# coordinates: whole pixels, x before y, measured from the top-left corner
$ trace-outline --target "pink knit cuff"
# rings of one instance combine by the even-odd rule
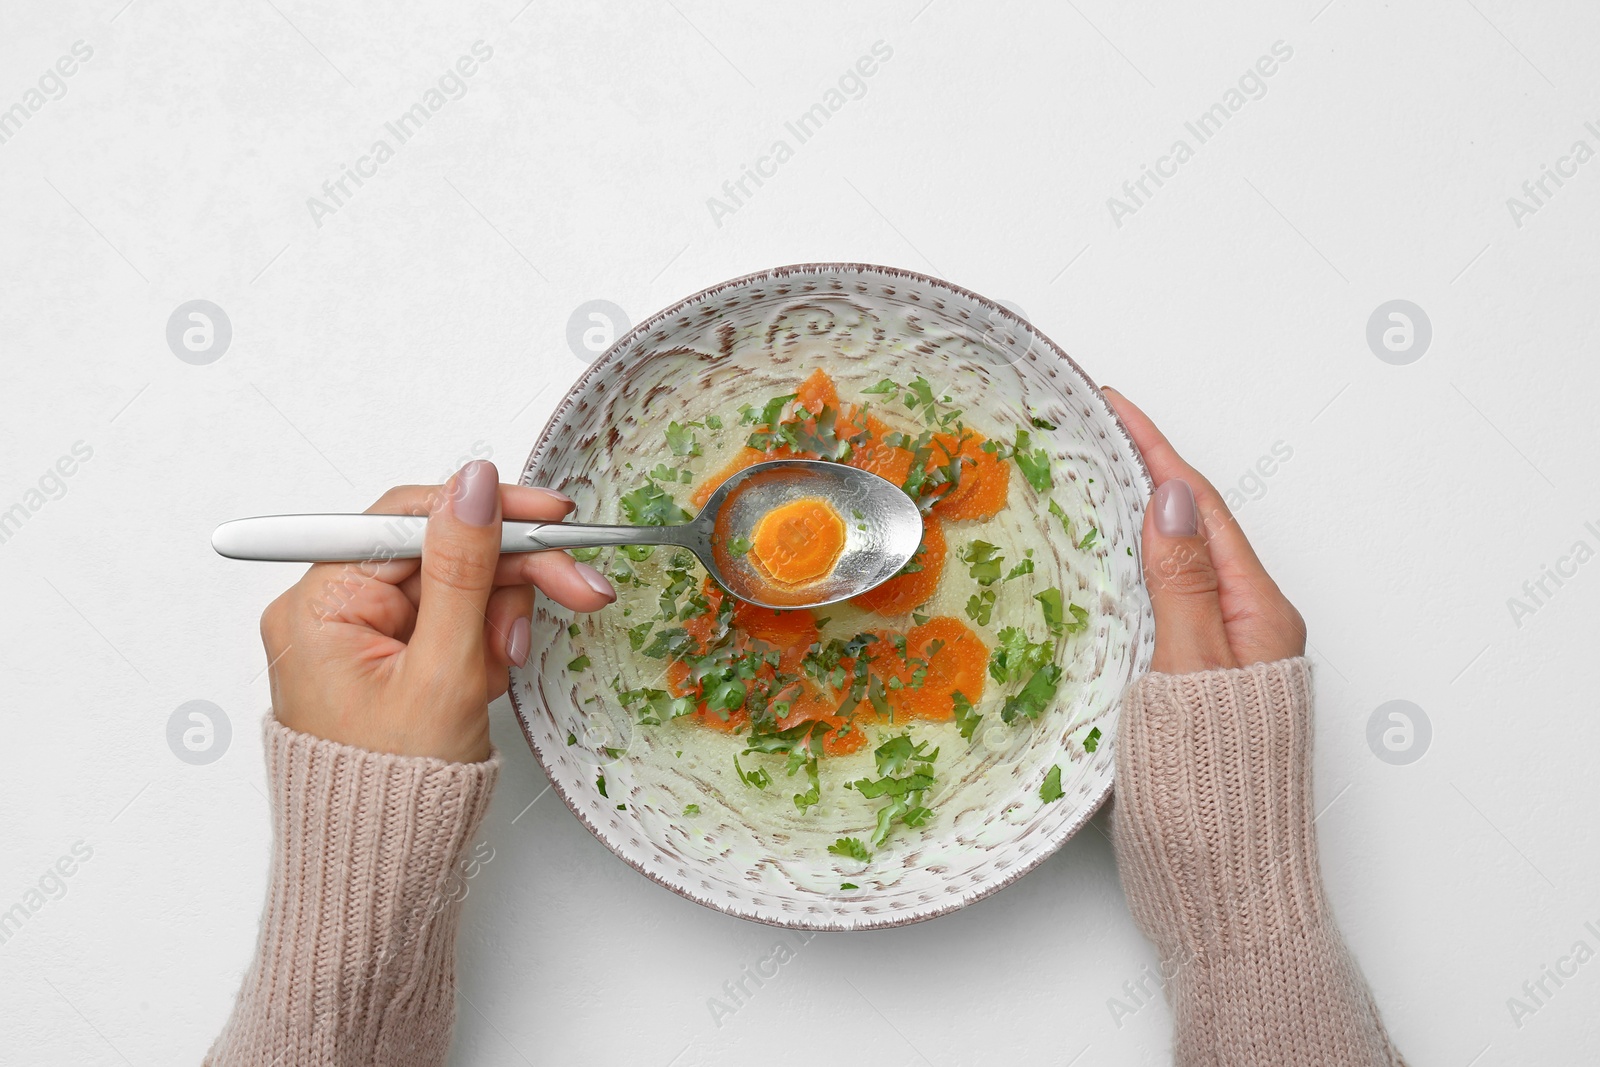
[[[1117,735],[1115,804],[1120,866],[1145,923],[1193,951],[1203,943],[1242,945],[1262,936],[1280,936],[1328,921],[1316,859],[1310,779],[1311,668],[1304,657],[1240,668],[1177,675],[1148,673],[1125,692]],[[1161,944],[1164,953],[1181,946]]]
[[[1315,1065],[1395,1065],[1404,1063],[1387,1035],[1372,997],[1333,920],[1322,885],[1312,822],[1310,665],[1303,657],[1237,669],[1142,677],[1124,695],[1117,737],[1113,835],[1118,867],[1133,917],[1161,954],[1162,980],[1176,1019],[1174,1060],[1178,1067],[1311,1067]]]
[[[454,1017],[454,944],[467,857],[490,800],[500,757],[472,765],[370,752],[290,730],[269,715],[263,727],[275,834],[270,883],[256,962],[247,974],[232,1018],[212,1051],[209,1064],[443,1063]]]

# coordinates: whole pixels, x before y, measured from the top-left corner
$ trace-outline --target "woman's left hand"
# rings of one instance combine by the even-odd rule
[[[573,509],[571,500],[552,490],[500,484],[494,464],[475,460],[441,486],[403,486],[392,489],[367,510],[371,513],[428,516],[423,557],[382,562],[313,565],[300,581],[271,603],[260,618],[276,718],[288,728],[373,751],[474,763],[490,754],[487,704],[508,690],[508,666],[525,662],[531,650],[530,618],[536,589],[570,610],[594,611],[615,601],[616,592],[600,572],[560,551],[500,555],[501,519],[559,521]]]

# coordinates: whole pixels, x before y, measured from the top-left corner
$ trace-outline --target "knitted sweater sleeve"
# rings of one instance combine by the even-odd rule
[[[1147,674],[1124,697],[1117,742],[1113,837],[1119,871],[1134,919],[1158,950],[1176,1018],[1175,1063],[1180,1067],[1278,1067],[1402,1064],[1365,983],[1334,922],[1320,875],[1314,830],[1311,784],[1311,691],[1309,662],[1299,658],[1241,668],[1180,675]]]
[[[275,835],[267,898],[255,960],[245,976],[231,1017],[204,1062],[215,1067],[295,1064],[322,1067],[375,1064],[416,1067],[444,1064],[455,1019],[455,939],[465,878],[470,876],[474,838],[486,810],[499,765],[498,755],[475,765],[375,753],[294,732],[268,716],[264,733]]]

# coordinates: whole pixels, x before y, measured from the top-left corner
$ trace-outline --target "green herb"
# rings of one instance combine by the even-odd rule
[[[1047,626],[1052,634],[1059,636],[1063,634],[1075,634],[1087,630],[1089,615],[1088,610],[1075,604],[1063,604],[1062,592],[1057,588],[1050,588],[1034,596],[1041,605]],[[1071,621],[1066,621],[1066,613],[1071,614]]]
[[[581,632],[580,628],[575,623],[569,625],[567,633],[568,632],[569,637],[574,638],[578,637]]]
[[[677,504],[673,498],[654,482],[647,480],[645,484],[621,497],[621,505],[630,524],[653,526],[682,524],[691,520],[693,516]]]
[[[577,743],[577,739],[574,733],[568,732],[566,742],[568,746],[572,746]]]
[[[843,837],[828,847],[828,852],[835,855],[856,860],[862,862],[869,862],[872,858],[872,854],[859,838]]]
[[[968,564],[969,573],[979,584],[987,586],[999,579],[1001,575],[1004,559],[997,546],[981,540],[975,540],[965,547],[960,554],[962,561]]]
[[[730,553],[735,556],[742,556],[748,553],[752,546],[751,540],[741,535],[733,537],[728,543],[728,549]]]
[[[1036,428],[1054,431],[1057,428],[1055,424],[1051,423],[1044,419],[1037,416],[1031,416],[1030,421],[1031,425]]]
[[[659,725],[663,722],[688,714],[696,709],[695,701],[688,697],[675,697],[666,690],[643,688],[626,690],[619,693],[619,701],[625,707],[639,706],[638,714],[640,725]]]
[[[772,780],[770,774],[763,768],[756,768],[752,771],[746,772],[739,763],[738,756],[734,755],[734,762],[737,774],[742,781],[755,788],[765,790]]]
[[[1018,627],[1006,627],[999,632],[997,645],[990,653],[989,674],[998,682],[1004,684],[1022,680],[1049,662],[1055,649],[1049,641],[1033,642],[1029,640],[1024,630]]]
[[[881,744],[874,752],[877,769],[881,777],[875,780],[864,778],[849,783],[849,787],[868,799],[888,797],[891,801],[878,812],[877,823],[871,842],[874,847],[883,845],[896,821],[911,827],[923,825],[933,812],[920,803],[924,792],[934,784],[934,776],[928,765],[938,758],[938,750],[926,751],[928,741],[913,743],[908,735],[899,735]],[[902,776],[899,772],[910,771]]]
[[[840,890],[854,890],[859,889],[858,884],[847,882],[840,883]]]
[[[893,380],[885,378],[875,385],[861,390],[862,394],[875,395],[891,395],[900,391],[900,387]]]
[[[984,589],[970,597],[965,607],[966,615],[981,626],[987,626],[990,622],[997,595],[993,589]]]
[[[1046,624],[1050,632],[1055,635],[1061,635],[1064,630],[1064,611],[1061,589],[1052,587],[1035,595],[1034,599],[1041,604]]]
[[[640,651],[645,641],[654,625],[654,621],[647,621],[626,630],[631,648],[635,652]]]
[[[1061,785],[1061,769],[1059,765],[1053,765],[1048,772],[1039,791],[1041,801],[1048,803],[1058,800],[1065,795]]]
[[[908,735],[902,735],[889,739],[873,751],[879,775],[892,775],[900,773],[910,762],[934,762],[937,758],[940,751],[936,748],[930,753],[926,752],[927,741],[913,743]]]
[[[574,559],[581,562],[590,562],[597,558],[602,550],[602,547],[584,547],[571,549],[571,554]]]
[[[810,807],[819,803],[821,798],[817,756],[811,754],[804,757],[798,766],[804,768],[810,786],[805,793],[794,793],[793,800],[797,810],[803,813]],[[792,763],[788,774],[793,775],[796,768]]]
[[[1012,456],[1027,482],[1039,493],[1047,492],[1054,486],[1049,454],[1044,448],[1031,449],[1031,440],[1028,431],[1019,429]]]
[[[650,645],[642,650],[643,654],[651,658],[660,659],[686,648],[689,638],[687,631],[681,628],[659,630]]]
[[[567,666],[568,670],[574,672],[580,672],[588,669],[591,663],[590,659],[587,654],[582,654],[569,662]]]
[[[796,393],[769,399],[764,407],[758,411],[749,404],[741,405],[741,424],[773,426],[777,423],[788,403],[798,397]]]
[[[1004,580],[1009,581],[1018,577],[1029,574],[1034,573],[1035,569],[1035,561],[1031,558],[1027,558],[1021,561],[1006,574]]]
[[[1050,514],[1058,519],[1070,539],[1071,537],[1071,528],[1070,523],[1065,512],[1053,498],[1048,501],[1048,510]]]
[[[601,796],[608,799],[607,789],[605,779],[603,773],[596,778],[596,786]]]
[[[929,616],[920,614],[916,612],[912,612],[912,618],[915,625],[925,625],[929,620]]]
[[[686,805],[683,811],[684,817],[695,817],[701,815],[701,810],[698,804],[691,803]]]
[[[626,803],[620,803],[616,805],[616,810],[626,810]]]
[[[1094,727],[1084,739],[1082,743],[1085,752],[1092,753],[1097,750],[1102,735],[1100,728]]]
[[[673,455],[687,457],[702,454],[697,441],[690,427],[671,421],[665,433],[666,440]]]
[[[1089,530],[1078,543],[1077,546],[1080,550],[1091,548],[1095,543],[1098,535],[1097,527],[1091,526]]]
[[[958,691],[952,693],[954,720],[963,739],[970,739],[981,721],[982,716],[974,710],[974,706],[966,696]]]
[[[1055,697],[1062,677],[1062,670],[1052,663],[1038,669],[1018,693],[1005,701],[1001,713],[1001,720],[1009,724],[1019,715],[1036,720]]]

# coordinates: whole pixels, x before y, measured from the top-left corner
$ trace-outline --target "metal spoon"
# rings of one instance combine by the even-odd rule
[[[816,607],[845,600],[877,586],[900,571],[920,547],[923,527],[918,507],[898,486],[874,474],[841,464],[810,460],[777,460],[756,464],[730,477],[714,492],[695,520],[672,526],[591,525],[560,522],[503,522],[501,552],[509,553],[623,545],[664,545],[686,549],[699,558],[713,578],[739,599],[770,608]],[[415,558],[422,554],[426,516],[363,514],[304,514],[245,518],[223,523],[213,532],[212,545],[220,555],[237,559],[296,562],[329,562]],[[760,518],[778,506],[810,496],[826,500],[845,522],[845,548],[830,573],[794,587],[771,582],[750,559],[751,552],[730,552],[735,540],[747,545]]]

